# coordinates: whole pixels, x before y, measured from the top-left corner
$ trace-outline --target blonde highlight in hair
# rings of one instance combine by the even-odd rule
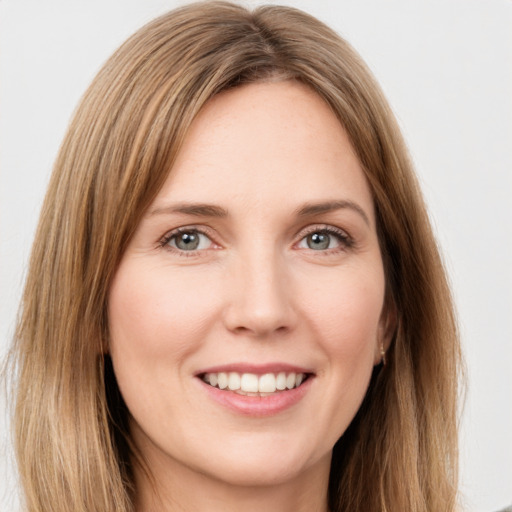
[[[457,479],[457,386],[460,364],[458,337],[449,288],[425,208],[399,129],[378,85],[356,52],[328,27],[307,14],[288,7],[266,6],[250,11],[228,2],[207,2],[182,7],[155,20],[134,34],[106,63],[85,94],[75,114],[57,158],[37,230],[12,355],[17,375],[15,417],[16,454],[28,512],[132,512],[135,492],[132,470],[135,453],[130,441],[126,408],[117,387],[108,354],[107,298],[110,284],[122,255],[140,219],[167,177],[192,121],[203,106],[219,92],[256,81],[297,80],[307,85],[326,101],[348,133],[365,172],[373,194],[388,288],[387,308],[396,311],[396,333],[387,354],[387,367],[375,369],[363,406],[334,449],[328,500],[332,512],[454,511]]]

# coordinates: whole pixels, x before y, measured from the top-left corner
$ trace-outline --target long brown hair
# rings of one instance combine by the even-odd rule
[[[133,509],[132,449],[126,423],[126,410],[105,351],[109,339],[106,303],[110,284],[122,255],[142,215],[166,179],[192,120],[209,99],[219,92],[251,82],[290,79],[305,83],[327,102],[348,133],[365,172],[373,194],[387,282],[388,304],[397,310],[397,327],[384,368],[376,369],[363,404],[352,424],[334,447],[329,492],[330,510],[358,512],[395,511],[454,511],[457,479],[457,398],[460,352],[450,291],[425,208],[401,134],[378,85],[358,55],[344,40],[315,18],[293,8],[266,6],[252,11],[226,2],[207,2],[182,7],[155,20],[134,34],[106,63],[85,94],[70,125],[55,164],[36,235],[12,353],[17,377],[15,415],[16,453],[28,512],[127,512]]]

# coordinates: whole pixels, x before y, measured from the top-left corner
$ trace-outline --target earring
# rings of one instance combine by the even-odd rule
[[[380,350],[381,355],[382,357],[381,361],[384,367],[385,365],[386,367],[386,351],[385,351],[383,343],[381,343]]]

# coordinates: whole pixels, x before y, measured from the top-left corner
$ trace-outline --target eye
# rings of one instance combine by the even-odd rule
[[[320,229],[315,229],[302,238],[298,244],[298,248],[309,249],[317,251],[323,251],[345,247],[349,247],[351,243],[349,236],[344,231],[332,228],[324,228]]]
[[[197,251],[207,249],[212,246],[212,241],[207,235],[197,230],[190,229],[186,230],[179,230],[176,232],[170,234],[164,239],[163,244],[164,245],[180,251]]]

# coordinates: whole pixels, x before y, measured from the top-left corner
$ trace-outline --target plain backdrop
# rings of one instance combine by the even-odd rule
[[[461,487],[467,511],[491,512],[512,502],[512,199],[512,1],[506,0],[296,0],[279,2],[304,9],[331,25],[354,45],[376,74],[395,112],[410,147],[454,289],[468,369],[468,388],[461,428]],[[0,357],[6,352],[13,332],[16,310],[37,218],[56,153],[76,103],[103,62],[122,41],[145,22],[183,2],[159,0],[0,0]],[[16,485],[4,402],[0,407],[0,511],[17,511]]]

